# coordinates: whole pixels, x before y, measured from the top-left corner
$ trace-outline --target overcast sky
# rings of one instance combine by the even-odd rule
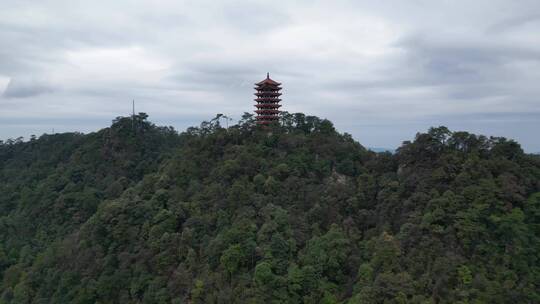
[[[221,113],[237,118],[244,112],[253,110],[253,83],[262,80],[268,71],[273,79],[283,83],[283,110],[320,116],[332,120],[340,131],[350,133],[365,146],[395,148],[431,126],[445,125],[452,129],[512,138],[520,142],[528,153],[540,150],[540,0],[410,1],[117,1],[12,1],[0,0],[0,139],[43,133],[73,131],[91,132],[107,126],[115,116],[130,115],[132,98],[136,101],[137,110],[149,114],[151,120],[161,125],[171,125],[180,130]]]

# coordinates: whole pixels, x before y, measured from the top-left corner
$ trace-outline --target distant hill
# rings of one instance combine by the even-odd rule
[[[374,147],[368,147],[367,149],[372,151],[375,152],[379,153],[386,152],[395,153],[395,149],[386,148]]]
[[[217,119],[179,133],[168,127],[157,127],[141,112],[135,119],[118,117],[110,127],[91,134],[68,133],[42,136],[29,142],[11,141],[0,146],[0,303],[539,303],[540,219],[540,159],[523,153],[518,143],[501,138],[489,138],[439,127],[420,134],[393,154],[371,152],[347,135],[338,133],[330,121],[298,113],[282,115],[282,125],[261,130],[247,114],[238,125],[223,129]]]

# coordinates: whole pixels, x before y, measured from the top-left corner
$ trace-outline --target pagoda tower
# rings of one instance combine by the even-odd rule
[[[256,107],[255,113],[257,113],[256,120],[258,124],[263,125],[267,125],[272,123],[278,121],[280,112],[278,109],[282,106],[278,103],[281,101],[280,96],[281,84],[273,80],[269,77],[269,73],[267,73],[267,78],[254,85],[256,85],[255,89],[257,93],[253,94],[257,97],[254,100],[258,103],[254,106]]]

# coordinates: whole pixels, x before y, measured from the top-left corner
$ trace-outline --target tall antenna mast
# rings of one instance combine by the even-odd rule
[[[135,113],[135,103],[133,98],[132,105],[132,130],[134,130]]]

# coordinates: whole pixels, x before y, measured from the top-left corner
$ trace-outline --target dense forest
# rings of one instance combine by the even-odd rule
[[[338,133],[330,121],[302,114],[282,113],[280,124],[264,130],[255,125],[252,115],[246,114],[238,124],[224,129],[218,117],[180,133],[169,127],[158,127],[148,121],[146,113],[115,119],[110,127],[91,134],[70,133],[45,135],[27,141],[9,140],[0,144],[0,303],[417,303],[540,303],[540,156],[524,153],[519,144],[511,140],[451,131],[444,127],[433,128],[399,147],[395,153],[377,153],[367,150],[349,135]]]

